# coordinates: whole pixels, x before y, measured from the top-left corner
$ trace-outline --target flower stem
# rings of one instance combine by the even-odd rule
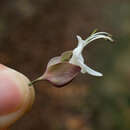
[[[42,77],[44,76],[41,76],[36,79],[30,82],[28,85],[31,86],[38,81],[45,79]]]

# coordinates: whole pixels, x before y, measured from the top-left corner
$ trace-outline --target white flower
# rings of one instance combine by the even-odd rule
[[[105,32],[96,32],[98,33],[94,33],[89,36],[86,40],[84,40],[79,36],[77,36],[78,41],[78,45],[73,51],[73,53],[71,59],[70,58],[69,63],[77,65],[81,67],[81,73],[86,73],[87,71],[87,73],[92,75],[95,76],[103,76],[103,74],[94,70],[90,68],[85,64],[84,65],[84,60],[82,54],[82,52],[85,46],[86,46],[91,42],[97,39],[103,38],[101,39],[111,40],[109,41],[113,42],[113,40],[110,34]]]

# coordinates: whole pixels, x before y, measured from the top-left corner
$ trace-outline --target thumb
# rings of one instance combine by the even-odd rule
[[[28,78],[19,72],[16,71],[3,65],[0,65],[0,130],[2,129],[3,130],[7,127],[8,127],[21,117],[29,108],[32,104],[34,99],[34,91],[33,86],[31,86],[29,87],[28,85],[30,82]]]

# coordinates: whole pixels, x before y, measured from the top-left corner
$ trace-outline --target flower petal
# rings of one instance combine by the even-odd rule
[[[92,69],[83,63],[79,61],[80,62],[80,66],[83,66],[80,68],[82,68],[81,72],[83,73],[87,73],[86,72],[91,75],[96,76],[103,76],[103,74]]]
[[[59,56],[51,58],[47,65],[47,68],[53,65],[57,64],[61,62],[61,56]]]
[[[84,64],[84,59],[82,55],[82,52],[85,46],[86,46],[91,42],[97,39],[102,39],[100,38],[111,41],[112,43],[113,41],[112,37],[109,33],[103,32],[98,32],[96,33],[97,32],[93,33],[85,40],[84,40],[79,36],[77,34],[78,46],[73,50],[73,54],[69,62],[69,63],[80,66],[81,68],[81,73],[86,73],[86,72],[94,76],[103,76],[102,74],[96,71],[95,71],[87,66],[87,65]]]
[[[46,71],[42,77],[43,79],[48,81],[52,83],[53,85],[57,86],[62,87],[67,84],[71,82],[76,76],[80,71],[81,69],[79,66],[73,65],[69,63],[65,62],[64,63],[60,63],[53,65],[49,67],[48,67]]]

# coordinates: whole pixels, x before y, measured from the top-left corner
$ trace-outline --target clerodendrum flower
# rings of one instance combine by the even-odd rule
[[[93,70],[86,65],[84,63],[84,58],[83,60],[82,52],[85,46],[86,46],[93,41],[97,39],[103,38],[104,39],[110,40],[112,43],[113,39],[112,40],[111,35],[105,32],[97,32],[99,33],[95,33],[90,36],[85,40],[84,40],[79,36],[77,36],[78,41],[78,45],[73,51],[72,57],[69,62],[69,63],[77,65],[81,67],[81,73],[86,73],[87,71],[87,73],[92,75],[95,76],[102,76],[102,74],[98,72]]]
[[[67,84],[74,79],[79,72],[83,73],[87,73],[94,76],[102,76],[102,74],[101,73],[94,70],[90,68],[84,63],[84,59],[82,55],[82,52],[83,50],[88,44],[97,39],[103,39],[108,40],[112,42],[113,42],[112,36],[108,33],[104,32],[93,32],[88,38],[84,40],[79,36],[77,36],[78,41],[78,45],[77,46],[74,50],[70,51],[67,51],[61,54],[61,56],[55,57],[50,60],[47,66],[47,68],[44,74],[40,77],[30,83],[30,85],[39,80],[47,80],[56,86],[63,86]]]

